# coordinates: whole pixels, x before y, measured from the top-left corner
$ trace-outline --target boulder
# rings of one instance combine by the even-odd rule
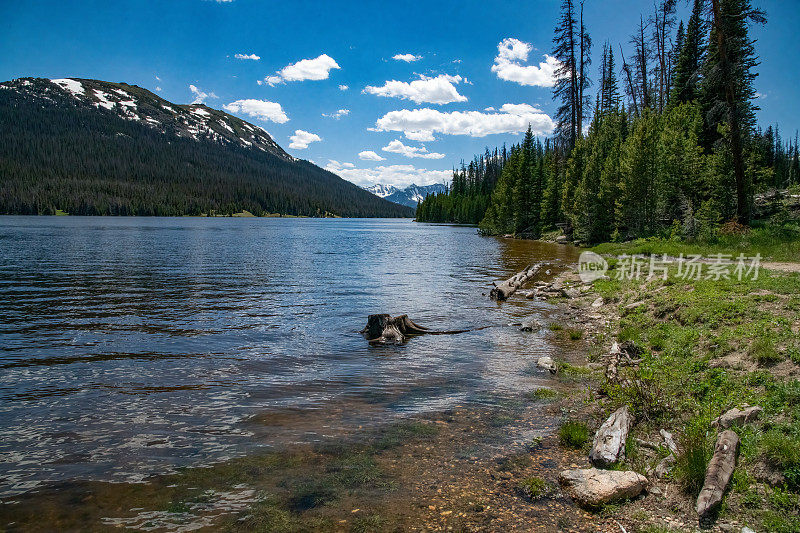
[[[724,429],[730,428],[731,426],[744,424],[758,419],[763,411],[762,407],[758,406],[753,406],[751,407],[746,407],[743,409],[733,408],[729,410],[712,422],[712,426]]]
[[[564,297],[572,299],[577,297],[580,296],[580,292],[578,289],[574,288],[570,288],[566,289],[562,289],[562,294]]]
[[[559,244],[564,244],[568,243],[568,241],[567,237],[563,235],[560,235],[556,237],[555,242]]]
[[[537,360],[537,367],[547,370],[553,374],[557,372],[557,366],[553,359],[547,356],[541,357]]]
[[[596,433],[593,442],[592,448],[588,457],[594,465],[600,467],[606,467],[619,461],[624,455],[626,441],[631,427],[633,423],[633,418],[626,404],[614,412],[601,426]]]
[[[592,308],[599,308],[603,306],[604,305],[604,301],[602,297],[598,297],[591,305]]]
[[[696,509],[701,525],[706,525],[712,520],[720,505],[735,468],[739,450],[739,437],[733,430],[724,430],[718,437],[713,455],[707,468],[704,485],[696,501]]]
[[[607,471],[594,468],[562,471],[559,476],[559,482],[572,499],[580,505],[591,508],[595,508],[607,503],[618,500],[637,497],[647,486],[648,482],[644,476],[632,471]]]

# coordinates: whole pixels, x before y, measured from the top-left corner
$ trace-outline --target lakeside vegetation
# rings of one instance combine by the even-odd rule
[[[748,226],[757,218],[792,215],[775,202],[765,207],[756,205],[757,193],[795,186],[800,178],[797,140],[785,142],[778,127],[757,128],[754,83],[758,58],[749,28],[766,22],[766,16],[745,0],[694,1],[690,19],[677,25],[675,0],[660,0],[650,18],[644,18],[631,39],[628,57],[619,45],[620,61],[611,42],[604,45],[594,103],[588,93],[591,41],[580,7],[571,0],[564,0],[552,52],[561,64],[553,96],[559,103],[556,134],[552,139],[537,140],[529,130],[520,144],[486,153],[454,172],[450,192],[427,197],[417,208],[419,221],[477,223],[486,234],[512,234],[537,238],[556,227],[581,243],[621,242],[639,238],[657,237],[690,241],[711,241],[725,223]]]
[[[614,307],[612,330],[620,341],[633,341],[640,351],[641,363],[624,369],[621,381],[638,385],[625,387],[599,380],[598,387],[609,410],[626,403],[640,421],[630,437],[624,466],[644,474],[655,466],[636,449],[638,438],[648,439],[662,427],[677,433],[680,451],[675,469],[669,475],[669,481],[679,487],[687,501],[693,502],[702,485],[716,436],[710,422],[730,408],[746,404],[764,407],[762,419],[735,428],[741,439],[741,453],[729,493],[721,511],[721,519],[734,519],[759,531],[799,532],[800,450],[800,381],[796,378],[800,367],[800,345],[795,331],[800,321],[800,274],[761,270],[758,279],[699,280],[655,279],[648,282],[615,279],[613,264],[610,279],[595,281],[594,290]],[[655,460],[666,456],[660,452]]]

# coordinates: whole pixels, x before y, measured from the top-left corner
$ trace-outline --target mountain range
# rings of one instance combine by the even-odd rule
[[[364,187],[364,189],[379,197],[398,204],[415,208],[428,194],[433,194],[444,193],[448,191],[446,184],[435,184],[424,186],[420,186],[412,184],[405,188],[401,189],[391,185],[376,184]]]
[[[0,83],[0,214],[51,214],[59,211],[82,215],[225,215],[246,211],[256,215],[276,214],[302,216],[386,217],[411,217],[414,210],[378,197],[316,165],[287,154],[263,128],[202,104],[176,105],[139,86],[88,79],[22,78]]]

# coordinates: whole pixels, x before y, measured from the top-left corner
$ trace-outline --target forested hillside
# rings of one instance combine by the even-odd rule
[[[263,129],[220,111],[201,105],[177,106],[139,87],[91,80],[70,80],[22,79],[0,84],[0,214],[52,214],[59,210],[76,215],[226,215],[246,210],[258,216],[273,213],[302,216],[387,217],[411,216],[412,209],[383,200],[307,161],[297,160],[284,152]]]
[[[605,43],[595,84],[589,80],[591,40],[581,7],[572,0],[564,0],[555,36],[553,55],[561,62],[553,96],[558,103],[556,136],[542,142],[528,133],[520,144],[476,159],[467,169],[456,170],[449,195],[430,196],[417,209],[418,220],[479,223],[484,233],[511,233],[537,236],[559,225],[578,240],[590,243],[657,235],[694,239],[713,232],[720,224],[747,225],[754,219],[754,198],[758,192],[795,186],[800,178],[797,140],[784,142],[777,126],[757,127],[754,83],[758,58],[749,28],[766,22],[766,14],[752,7],[749,0],[694,0],[690,19],[677,22],[675,0],[659,0],[652,15],[644,14],[628,44]],[[595,86],[594,99],[589,95],[590,86]]]

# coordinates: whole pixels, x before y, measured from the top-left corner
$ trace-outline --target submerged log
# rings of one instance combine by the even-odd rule
[[[439,335],[444,334],[454,334],[483,329],[485,327],[457,330],[449,330],[445,331],[437,330],[433,330],[415,323],[406,315],[401,315],[394,318],[388,314],[374,314],[368,316],[367,326],[360,332],[369,342],[388,342],[401,343],[405,341],[406,337],[410,335],[427,334]]]
[[[527,267],[522,271],[516,274],[507,280],[494,287],[490,292],[490,296],[492,299],[500,301],[505,300],[520,288],[524,284],[532,278],[540,269],[542,265],[536,264],[537,265]]]
[[[696,509],[701,524],[706,524],[712,520],[722,501],[723,497],[734,471],[739,449],[739,437],[733,430],[725,430],[718,437],[713,455],[706,470],[705,482],[696,502]]]
[[[592,448],[589,455],[590,460],[595,466],[602,467],[606,467],[619,461],[624,454],[626,441],[631,427],[633,423],[633,418],[626,405],[620,408],[611,415],[601,426],[596,433],[594,439]]]

